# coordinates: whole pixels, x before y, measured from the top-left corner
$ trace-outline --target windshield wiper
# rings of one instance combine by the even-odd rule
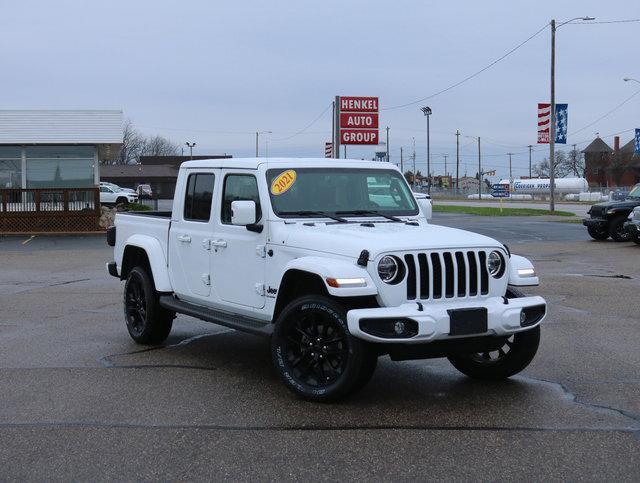
[[[395,222],[404,222],[404,220],[392,215],[385,214],[375,210],[353,210],[349,211],[337,211],[336,214],[341,214],[345,215],[350,214],[358,216],[359,215],[375,215],[380,216]]]
[[[300,210],[302,211],[296,211],[280,212],[279,215],[292,216],[301,216],[305,217],[310,216],[316,216],[329,218],[343,223],[347,223],[349,221],[339,216],[337,216],[324,211]]]

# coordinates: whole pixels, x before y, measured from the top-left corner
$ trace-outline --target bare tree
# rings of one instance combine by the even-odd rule
[[[140,154],[148,156],[162,156],[177,155],[180,150],[179,146],[168,139],[158,135],[146,139]]]
[[[554,172],[556,177],[561,178],[566,177],[571,171],[571,167],[566,154],[564,151],[557,151],[555,154],[555,158],[554,162],[555,170]],[[546,157],[543,161],[534,165],[532,170],[535,175],[542,178],[547,178],[550,176],[549,161]]]
[[[583,153],[579,151],[575,148],[568,152],[567,159],[567,168],[574,176],[579,177],[586,177],[586,170],[584,158]]]
[[[123,145],[118,157],[107,161],[110,164],[132,164],[138,162],[140,155],[177,155],[180,151],[179,145],[164,137],[157,135],[147,137],[136,129],[131,120],[127,119],[123,126]]]

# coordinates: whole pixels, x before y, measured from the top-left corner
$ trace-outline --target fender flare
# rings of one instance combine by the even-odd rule
[[[539,279],[532,263],[530,260],[524,257],[516,255],[511,255],[509,262],[509,277],[508,284],[514,286],[534,286],[539,285]]]
[[[123,266],[124,264],[124,255],[127,247],[132,246],[139,248],[146,252],[155,286],[158,292],[169,292],[173,291],[170,281],[168,269],[166,263],[166,255],[161,244],[157,239],[143,235],[133,235],[126,240],[124,245],[123,258]]]
[[[333,296],[344,297],[368,296],[377,295],[378,291],[374,282],[365,268],[361,267],[350,261],[314,256],[306,256],[291,260],[285,265],[280,283],[282,283],[285,274],[291,270],[298,270],[319,276],[322,280],[328,293]],[[338,279],[350,278],[353,279],[364,279],[365,286],[353,287],[333,287],[328,285],[327,278]]]

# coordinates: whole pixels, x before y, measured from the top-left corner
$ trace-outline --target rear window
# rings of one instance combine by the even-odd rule
[[[184,220],[206,222],[210,220],[211,208],[213,198],[214,182],[214,175],[209,173],[199,173],[189,175],[187,182],[187,187],[185,196],[184,211]]]

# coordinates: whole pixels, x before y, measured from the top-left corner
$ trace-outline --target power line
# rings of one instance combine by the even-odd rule
[[[382,111],[398,109],[417,104],[446,92],[474,78],[495,65],[526,44],[546,29],[549,24],[545,24],[545,25],[525,40],[517,45],[497,59],[481,69],[457,82],[439,91],[426,97],[407,103],[399,105],[383,108]]]
[[[573,22],[572,25],[583,24],[590,24],[588,25],[597,24],[606,24],[625,23],[640,22],[640,19],[623,19],[621,20],[603,21],[599,21],[577,22]]]
[[[640,90],[637,90],[630,96],[626,98],[626,99],[611,110],[594,121],[579,129],[569,134],[569,136],[576,134],[592,126],[611,114],[621,107],[633,98],[640,93]]]
[[[290,136],[284,138],[272,139],[272,141],[285,141],[293,138],[303,133],[313,125],[321,118],[322,118],[327,111],[333,106],[333,103],[330,103],[318,116],[305,127],[294,134]]]

